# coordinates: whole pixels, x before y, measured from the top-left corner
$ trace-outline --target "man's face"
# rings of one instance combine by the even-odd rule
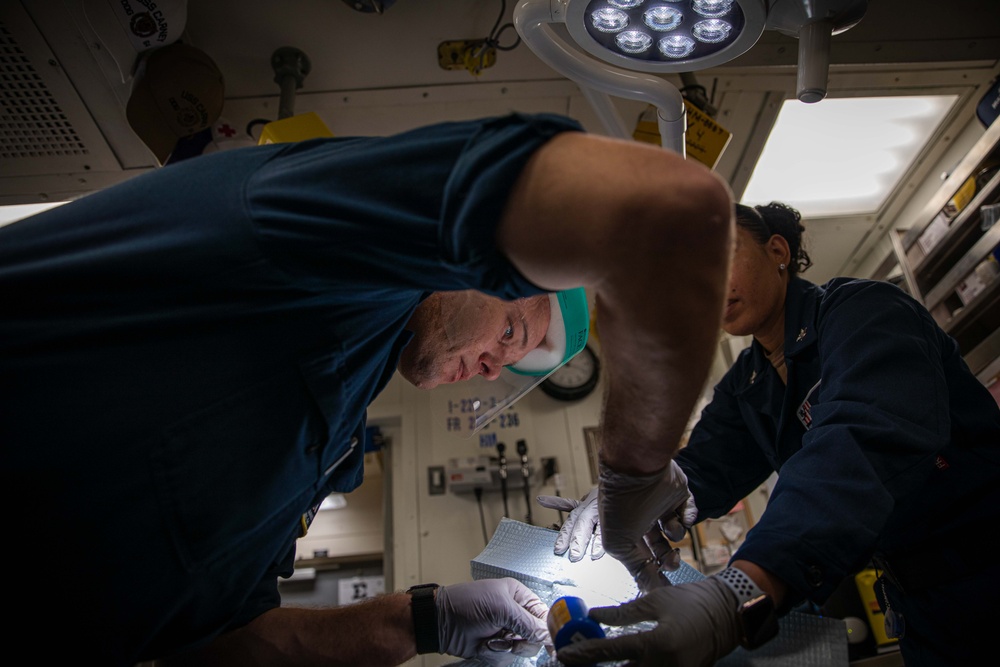
[[[490,380],[497,379],[502,367],[517,362],[543,341],[549,324],[549,298],[546,294],[510,301],[506,301],[472,290],[456,292],[436,292],[419,305],[406,327],[415,335],[403,350],[398,368],[403,377],[419,388],[427,389],[481,375]]]

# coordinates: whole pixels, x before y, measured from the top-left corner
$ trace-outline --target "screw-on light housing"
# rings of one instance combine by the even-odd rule
[[[826,97],[830,52],[830,37],[855,26],[863,17],[867,10],[868,0],[811,0],[807,3],[775,0],[769,9],[765,27],[799,39],[797,96],[801,102],[814,103]]]
[[[722,64],[744,53],[757,41],[764,29],[767,13],[765,0],[566,0],[565,23],[570,35],[585,51],[604,61],[630,70],[661,73],[690,72]]]

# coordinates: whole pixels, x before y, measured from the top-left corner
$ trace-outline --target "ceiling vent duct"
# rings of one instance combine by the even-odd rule
[[[121,105],[71,18],[49,11],[44,14],[46,37],[26,7],[31,3],[0,2],[0,204],[18,204],[68,200],[123,179],[126,175],[99,122],[117,127],[123,117]],[[145,167],[149,160],[143,154],[140,163],[132,166]],[[60,54],[54,53],[49,44],[59,44]]]

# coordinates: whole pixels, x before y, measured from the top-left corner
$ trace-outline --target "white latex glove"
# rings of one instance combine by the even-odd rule
[[[538,496],[537,501],[541,506],[570,513],[561,527],[554,546],[554,554],[563,555],[568,551],[569,561],[578,562],[582,559],[591,543],[591,558],[595,560],[601,558],[604,554],[599,518],[598,497],[598,488],[596,486],[580,500],[571,499],[558,496]]]
[[[676,540],[682,538],[687,527],[692,525],[697,515],[697,509],[688,488],[686,476],[676,462],[672,461],[662,472],[646,476],[633,476],[619,473],[601,463],[599,481],[599,513],[605,551],[624,564],[635,579],[642,593],[671,584],[660,568],[675,570],[680,566],[680,551],[670,545],[667,537]]]
[[[559,496],[539,496],[535,499],[544,507],[570,513],[561,527],[554,546],[554,553],[559,556],[568,552],[569,561],[576,562],[581,561],[590,544],[591,559],[596,560],[605,555],[599,518],[599,487],[595,487],[579,501]],[[654,554],[659,554],[665,568],[672,570],[679,568],[679,554],[664,540],[664,536],[671,541],[681,541],[697,519],[698,512],[693,496],[689,496],[680,511],[672,511],[658,519],[659,531],[653,529],[646,536],[646,543]]]
[[[697,667],[712,665],[735,649],[739,644],[740,632],[737,614],[738,598],[728,586],[714,575],[701,581],[657,589],[631,602],[615,607],[597,607],[590,609],[589,617],[605,625],[624,626],[647,621],[658,622],[653,630],[603,639],[587,640],[571,644],[558,651],[558,661],[567,665],[593,664],[606,661],[632,661],[629,665],[648,666]]]
[[[546,623],[548,608],[531,590],[513,578],[480,580],[440,587],[435,595],[438,617],[440,651],[449,655],[466,658],[476,657],[494,664],[502,664],[508,655],[536,655],[544,643],[551,643]],[[503,637],[512,640],[511,652],[498,654],[487,647],[486,642],[490,639]]]
[[[509,667],[522,658],[530,659],[537,657],[543,644],[531,642],[524,640],[518,640],[513,633],[505,633],[501,636],[494,639],[498,641],[502,640],[505,644],[510,641],[510,648],[495,648],[488,644],[480,644],[476,657],[478,661],[490,667]],[[548,648],[552,649],[551,643]]]

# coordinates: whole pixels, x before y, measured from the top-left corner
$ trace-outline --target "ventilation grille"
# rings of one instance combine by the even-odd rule
[[[19,45],[6,24],[0,22],[0,159],[50,157],[85,156],[90,152],[29,58]]]

